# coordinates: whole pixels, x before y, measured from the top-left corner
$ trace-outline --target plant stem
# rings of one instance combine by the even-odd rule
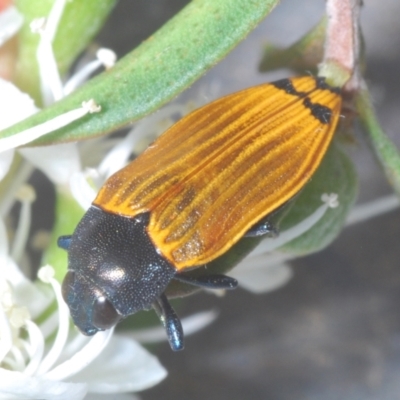
[[[358,69],[359,52],[359,22],[360,0],[327,0],[326,7],[326,11],[328,19],[324,58],[323,62],[320,67],[320,75],[325,76],[331,84],[342,87],[346,84],[345,91],[353,91],[360,87],[360,81]]]

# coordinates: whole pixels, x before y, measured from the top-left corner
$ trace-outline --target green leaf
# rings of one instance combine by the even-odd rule
[[[61,76],[66,73],[77,56],[83,51],[103,25],[105,19],[114,7],[116,0],[87,0],[83,1],[67,1],[53,44],[53,48]],[[15,80],[20,89],[28,93],[36,100],[37,104],[41,104],[41,99],[38,66],[36,60],[36,53],[40,35],[32,33],[29,26],[33,19],[48,16],[55,0],[15,0],[18,9],[24,17],[24,24],[19,34],[19,53]]]
[[[311,180],[293,202],[292,206],[280,223],[280,230],[283,231],[293,226],[298,224],[308,216],[321,205],[321,195],[325,193],[334,193],[338,194],[339,204],[337,208],[327,210],[327,211],[320,221],[304,234],[281,247],[280,250],[289,252],[299,255],[306,255],[321,250],[332,242],[340,232],[345,222],[345,220],[356,198],[358,185],[357,182],[357,176],[353,165],[349,158],[333,143],[325,156],[321,165]]]
[[[104,73],[89,82],[78,91],[50,107],[18,124],[0,133],[0,137],[6,137],[39,124],[65,112],[80,106],[82,102],[92,98],[103,108],[100,113],[87,116],[68,126],[37,140],[34,144],[47,144],[84,139],[106,133],[140,118],[154,111],[189,86],[222,58],[255,27],[272,9],[279,0],[198,0],[192,2],[158,31],[135,50],[119,61],[112,70]]]
[[[302,72],[306,71],[316,73],[318,64],[322,61],[323,55],[324,45],[326,30],[326,17],[323,17],[320,22],[300,39],[288,48],[278,48],[271,44],[267,44],[264,49],[264,53],[259,68],[261,72],[269,71],[282,68],[290,68],[295,71]]]
[[[357,93],[356,100],[356,106],[360,120],[369,139],[371,147],[379,162],[385,174],[388,181],[399,197],[400,195],[400,153],[395,145],[383,130],[380,125],[375,114],[368,89],[365,82],[363,88]]]

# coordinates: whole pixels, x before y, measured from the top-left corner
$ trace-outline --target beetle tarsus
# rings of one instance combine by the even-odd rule
[[[228,276],[215,274],[216,275],[211,275],[193,276],[181,273],[175,275],[174,279],[185,283],[204,288],[213,289],[224,289],[228,290],[235,289],[238,285],[237,280]]]
[[[156,301],[153,305],[153,307],[159,317],[165,328],[170,346],[173,351],[179,351],[184,349],[184,338],[183,329],[179,318],[170,304],[165,294],[162,294]]]
[[[245,237],[256,237],[268,235],[270,237],[276,237],[279,235],[279,231],[270,221],[266,220],[259,222],[254,225],[248,230],[244,236]]]

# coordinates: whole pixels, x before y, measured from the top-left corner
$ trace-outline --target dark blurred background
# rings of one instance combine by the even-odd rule
[[[348,227],[330,247],[320,253],[300,259],[293,263],[294,276],[288,284],[279,290],[261,295],[254,295],[239,289],[222,298],[201,294],[185,299],[181,314],[186,315],[202,310],[217,309],[220,316],[210,327],[186,339],[186,351],[176,354],[171,351],[167,343],[161,343],[155,352],[169,372],[167,379],[156,387],[140,394],[144,400],[163,399],[253,400],[264,399],[284,400],[295,399],[343,399],[400,399],[400,318],[398,308],[400,301],[400,211],[396,210],[362,223]],[[266,40],[284,46],[293,43],[317,22],[323,13],[325,4],[324,0],[284,0],[273,12],[238,48],[189,90],[198,92],[199,88],[217,86],[221,95],[258,83],[290,75],[289,71],[261,75],[256,70]],[[400,2],[396,0],[365,0],[362,16],[367,55],[367,77],[372,89],[379,117],[388,134],[400,145],[400,82],[399,78],[400,62]],[[101,45],[113,48],[121,56],[145,39],[188,2],[178,0],[137,0],[120,2],[98,39]],[[390,190],[360,134],[348,151],[354,159],[360,176],[360,203],[388,194]]]

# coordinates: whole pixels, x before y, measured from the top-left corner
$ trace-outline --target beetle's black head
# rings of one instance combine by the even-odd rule
[[[90,336],[95,334],[100,330],[108,329],[117,324],[122,317],[117,311],[101,290],[84,278],[84,276],[73,271],[68,271],[66,276],[63,281],[62,290],[63,297],[70,309],[70,312],[75,324],[83,334]]]
[[[71,315],[76,326],[86,335],[94,335],[97,331],[110,328],[123,318],[140,310],[149,309],[164,291],[166,287],[175,274],[176,270],[155,248],[146,231],[149,219],[148,214],[142,214],[134,218],[129,218],[106,212],[92,205],[82,219],[71,237],[61,237],[58,245],[68,251],[68,272],[63,283],[63,296],[70,309]]]

